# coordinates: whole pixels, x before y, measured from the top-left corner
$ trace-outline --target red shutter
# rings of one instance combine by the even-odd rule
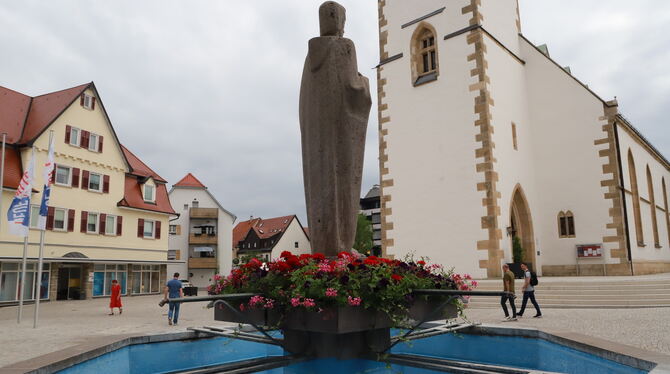
[[[81,131],[81,141],[80,146],[83,148],[87,148],[89,147],[90,133],[90,132],[82,130]]]
[[[84,211],[82,211],[81,216],[81,231],[82,233],[86,233],[88,212]]]
[[[123,217],[121,216],[117,216],[117,222],[116,235],[121,236],[122,234],[122,225]]]
[[[82,92],[80,99],[80,105],[83,106],[84,106],[84,95]]]
[[[53,207],[48,207],[47,217],[46,224],[46,229],[49,230],[53,230],[54,226],[54,220],[55,208]]]
[[[154,222],[155,226],[155,237],[156,239],[160,239],[161,235],[161,223],[160,221],[156,221]]]
[[[85,170],[83,170],[82,175],[82,179],[81,188],[84,189],[88,190],[89,184],[89,171]]]
[[[106,214],[100,214],[100,220],[99,229],[99,233],[104,235],[105,234],[106,224]]]
[[[144,234],[144,219],[138,219],[138,225],[137,236],[140,238],[142,238]]]
[[[71,132],[71,128],[73,128],[69,125],[66,126],[65,139],[65,143],[68,144],[70,143]]]
[[[68,224],[67,229],[68,227],[68,232],[74,232],[75,211],[74,209],[73,209],[69,209],[68,212]]]
[[[79,184],[80,170],[79,168],[73,168],[72,171],[72,183],[71,187],[79,188]]]
[[[53,184],[55,183],[55,179],[57,168],[57,164],[54,164],[54,168],[51,175],[51,183]]]
[[[93,111],[95,108],[96,98],[94,97],[90,98],[92,99],[91,108]]]
[[[108,175],[104,175],[103,178],[103,193],[109,193],[110,176]]]
[[[99,140],[98,151],[100,153],[102,153],[103,149],[103,138],[104,138],[103,136],[99,136]]]

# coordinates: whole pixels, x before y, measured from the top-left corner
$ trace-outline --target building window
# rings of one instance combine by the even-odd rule
[[[39,218],[40,206],[38,205],[31,205],[30,215],[29,220],[29,228],[33,229],[37,229],[38,227]]]
[[[559,238],[574,238],[575,234],[574,217],[572,212],[570,211],[565,212],[561,211],[558,216],[559,234]]]
[[[89,212],[87,218],[87,230],[86,228],[87,233],[93,233],[97,234],[98,232],[98,217],[99,217],[98,213],[93,213]]]
[[[172,235],[176,235],[177,229],[177,225],[171,225],[173,224],[169,225],[169,234]]]
[[[512,134],[513,146],[514,150],[518,150],[517,136],[516,125],[515,123],[512,123]]]
[[[154,221],[146,220],[144,222],[144,226],[143,237],[153,239],[154,237]]]
[[[54,208],[54,213],[53,230],[60,231],[66,231],[67,229],[67,209],[58,208]]]
[[[117,216],[111,215],[106,215],[105,220],[105,234],[108,235],[113,235],[111,236],[117,235],[116,229],[117,223]]]
[[[184,210],[188,210],[189,207],[188,204],[185,204],[183,205],[184,209],[183,207]]]
[[[652,230],[655,248],[660,248],[660,241],[659,237],[657,220],[656,207],[655,195],[653,185],[653,181],[650,169],[648,164],[646,169],[647,179],[648,191],[650,206],[650,212],[651,216]]]
[[[644,238],[642,225],[640,205],[640,199],[637,181],[636,170],[634,161],[632,153],[629,148],[628,157],[628,169],[629,174],[632,197],[633,207],[633,213],[634,217],[635,229],[637,241],[637,245],[641,247],[645,246],[644,242]]]
[[[666,232],[668,236],[668,245],[670,249],[670,213],[668,203],[668,198],[665,180],[664,176],[662,179],[662,191],[663,195],[664,205],[666,224]]]
[[[199,207],[199,203],[198,201],[194,199],[192,203],[192,207],[194,208],[198,208]]]
[[[151,185],[145,184],[144,185],[144,200],[148,202],[154,202],[155,200],[155,187]]]
[[[95,152],[98,152],[99,138],[99,137],[97,134],[91,133],[90,132],[89,139],[88,149]]]
[[[18,300],[21,281],[21,267],[19,263],[15,263],[3,262],[0,268],[0,301],[14,301]],[[23,296],[24,300],[29,300],[34,299],[35,281],[37,277],[37,263],[27,263],[26,282]],[[40,300],[49,299],[50,264],[45,262],[43,265],[42,276],[40,284]]]
[[[180,258],[180,250],[168,250],[168,260],[179,260]]]
[[[160,288],[159,284],[160,280],[159,267],[158,265],[133,265],[133,278],[132,293],[135,294],[158,293]]]
[[[83,94],[81,101],[83,107],[90,110],[93,110],[94,103],[94,99],[91,95],[85,94]]]
[[[72,171],[73,170],[69,167],[64,166],[58,165],[56,167],[56,174],[55,181],[56,185],[71,186]]]
[[[94,267],[93,294],[94,297],[99,296],[107,296],[111,295],[111,284],[112,280],[117,280],[121,287],[121,294],[126,295],[127,293],[127,265],[101,264],[96,264]]]
[[[88,190],[94,191],[97,192],[102,192],[102,175],[100,174],[95,173],[91,172],[90,174],[89,172]]]
[[[299,242],[294,242],[294,246],[295,248],[299,248]]]
[[[432,26],[422,22],[417,28],[412,39],[412,73],[415,86],[432,81],[437,79],[438,71],[438,57],[436,45],[436,34]]]
[[[80,140],[81,132],[79,128],[72,127],[70,131],[70,139],[69,141],[70,145],[71,145],[79,147],[80,145]]]

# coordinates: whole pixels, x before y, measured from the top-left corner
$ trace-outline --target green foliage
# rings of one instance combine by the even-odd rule
[[[519,263],[523,262],[524,254],[524,250],[521,244],[521,239],[517,236],[516,235],[513,239],[513,262],[515,263]]]
[[[372,223],[368,220],[366,216],[362,214],[358,214],[357,221],[357,227],[355,241],[353,247],[355,249],[359,252],[365,254],[369,254],[373,246],[373,234]]]

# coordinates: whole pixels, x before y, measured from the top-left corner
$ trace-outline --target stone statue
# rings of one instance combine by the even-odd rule
[[[359,210],[359,204],[366,132],[371,103],[368,79],[358,72],[355,47],[352,41],[343,37],[346,16],[344,7],[333,1],[327,1],[319,7],[320,37],[311,38],[302,77],[299,112],[301,132],[303,169],[306,203],[312,250],[333,257],[340,251],[350,251],[355,239],[357,214]]]

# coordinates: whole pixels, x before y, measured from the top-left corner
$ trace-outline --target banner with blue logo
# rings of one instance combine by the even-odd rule
[[[47,159],[44,165],[43,175],[44,185],[41,204],[39,212],[38,227],[41,231],[46,229],[46,225],[48,213],[48,206],[50,197],[52,181],[55,166],[54,161],[54,140],[52,136],[49,146]]]
[[[27,167],[20,182],[12,202],[9,208],[7,215],[9,226],[9,232],[11,234],[23,237],[27,237],[29,232],[30,216],[31,204],[30,204],[32,189],[32,185],[34,177],[33,173],[34,169],[34,150],[33,150]]]

